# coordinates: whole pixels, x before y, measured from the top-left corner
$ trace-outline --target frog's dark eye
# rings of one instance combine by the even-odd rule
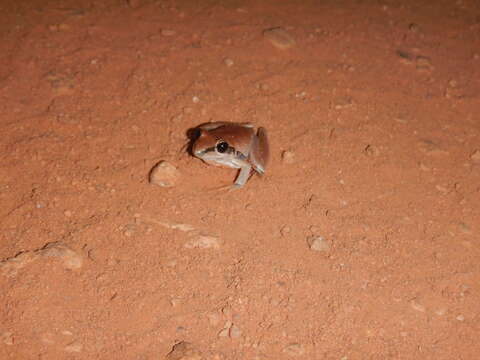
[[[220,153],[225,153],[227,150],[229,146],[227,142],[222,141],[222,142],[217,143],[216,148],[216,150]]]

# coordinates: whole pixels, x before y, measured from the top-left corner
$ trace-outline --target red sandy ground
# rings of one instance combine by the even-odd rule
[[[480,5],[477,0],[441,1],[237,1],[31,1],[3,1],[1,5],[0,82],[0,261],[0,359],[339,359],[479,359],[480,349],[480,151]],[[268,128],[273,156],[265,178],[253,177],[244,189],[231,192],[210,190],[232,182],[236,171],[209,166],[183,152],[187,129],[207,121],[246,121]],[[180,181],[171,189],[149,184],[148,173],[159,160],[167,160],[180,170]],[[280,51],[262,36],[262,30],[282,26],[296,39],[296,46]],[[219,247],[201,248],[190,246],[199,234],[213,237]],[[323,252],[310,249],[308,240],[311,236],[322,236],[328,246]],[[285,150],[294,158],[281,159]]]

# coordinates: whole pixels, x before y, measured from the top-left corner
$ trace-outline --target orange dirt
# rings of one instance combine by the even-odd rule
[[[480,349],[480,9],[478,0],[440,1],[275,1],[126,1],[32,0],[1,3],[0,86],[1,131],[0,214],[0,359],[329,359],[477,359]],[[243,189],[229,192],[211,190],[233,182],[236,171],[209,166],[184,152],[187,129],[208,121],[252,122],[269,130],[271,161],[265,177],[253,176]],[[175,186],[167,188],[148,183],[149,170],[162,159],[178,168]]]

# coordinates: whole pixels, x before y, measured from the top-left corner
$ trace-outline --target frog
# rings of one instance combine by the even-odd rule
[[[266,128],[260,127],[255,131],[254,125],[250,123],[224,122],[209,122],[198,126],[192,130],[192,140],[191,149],[192,155],[211,165],[239,169],[238,174],[233,185],[234,188],[242,188],[254,173],[264,176],[269,159],[269,144]]]

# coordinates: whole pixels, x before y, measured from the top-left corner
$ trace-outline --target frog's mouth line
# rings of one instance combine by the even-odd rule
[[[242,153],[234,148],[230,146],[224,154],[234,154],[238,159],[243,160],[247,160],[247,156]],[[216,151],[216,147],[214,146],[213,146],[200,151],[195,152],[196,157],[197,156],[201,156],[205,154],[210,152],[217,153]]]
[[[205,154],[209,152],[215,152],[215,147],[210,147],[203,150],[199,151],[198,152],[197,150],[196,155],[201,155]]]

